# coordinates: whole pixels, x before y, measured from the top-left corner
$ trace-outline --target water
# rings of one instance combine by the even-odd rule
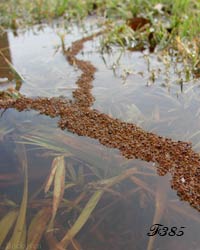
[[[93,212],[90,219],[79,232],[71,245],[71,249],[131,249],[142,250],[147,248],[164,250],[173,249],[198,250],[200,243],[199,237],[200,221],[199,212],[189,206],[186,202],[180,201],[175,191],[170,188],[170,176],[157,176],[155,164],[137,160],[126,160],[117,150],[104,147],[95,140],[85,137],[80,137],[65,130],[60,130],[57,126],[58,118],[53,119],[40,115],[36,111],[19,112],[10,109],[5,111],[1,110],[0,125],[0,137],[1,141],[0,152],[1,157],[0,172],[0,213],[2,217],[13,208],[11,201],[20,205],[23,193],[24,176],[22,166],[23,159],[27,156],[29,192],[29,201],[27,209],[28,224],[31,220],[35,213],[43,208],[45,201],[52,197],[52,193],[44,194],[44,184],[50,172],[53,159],[59,155],[65,155],[66,173],[66,183],[75,185],[65,190],[62,206],[57,212],[54,236],[60,241],[69,228],[75,221],[92,195],[99,188],[103,188],[104,193]],[[93,107],[103,112],[126,121],[133,122],[148,130],[176,139],[192,141],[195,150],[199,151],[199,81],[184,82],[184,89],[182,93],[180,86],[177,82],[182,76],[180,72],[174,72],[173,64],[166,73],[166,66],[157,59],[157,55],[127,52],[121,56],[120,65],[114,64],[119,53],[115,47],[115,53],[108,55],[104,55],[107,66],[97,50],[98,40],[86,43],[84,51],[79,57],[92,62],[98,69],[95,78],[92,92],[96,99]],[[23,77],[25,81],[20,88],[21,93],[30,96],[55,96],[64,95],[71,99],[72,90],[76,87],[74,83],[81,73],[69,66],[62,52],[60,39],[57,33],[64,32],[62,28],[54,27],[45,27],[39,30],[37,26],[32,30],[20,32],[16,38],[10,31],[7,36],[7,43],[10,47],[10,60],[14,66]],[[184,227],[184,236],[158,236],[153,238],[146,235],[155,222],[168,227]],[[72,32],[68,31],[65,40],[67,47],[73,41],[80,38],[83,34],[76,27],[72,27]],[[7,72],[1,73],[1,78],[8,78],[2,87],[15,86],[16,80],[7,64]],[[38,249],[50,249],[48,245],[50,241],[43,236]],[[117,176],[121,177],[109,187],[102,180],[110,181]],[[157,78],[152,82],[152,70],[156,72]],[[167,75],[170,86],[163,87]],[[183,72],[179,64],[176,70]],[[148,67],[148,56],[151,63]],[[112,69],[114,65],[116,75]],[[3,247],[7,245],[5,240]]]
[[[60,45],[59,30],[54,29],[49,27],[45,27],[40,30],[37,26],[29,31],[21,31],[16,37],[11,31],[6,35],[10,45],[9,48],[9,52],[11,59],[11,63],[15,66],[17,71],[19,71],[25,82],[25,83],[21,85],[21,93],[31,97],[38,96],[48,96],[46,97],[64,95],[70,98],[72,92],[75,87],[73,83],[74,83],[77,76],[77,72],[75,70],[71,70],[63,54],[62,53]],[[8,75],[4,73],[0,76],[5,78]]]
[[[125,51],[122,55],[116,47],[111,55],[105,54],[104,58],[106,65],[97,51],[98,42],[89,42],[85,45],[84,56],[78,56],[90,61],[98,68],[95,79],[93,83],[94,87],[92,91],[96,100],[93,107],[103,112],[128,122],[136,123],[146,130],[154,132],[163,136],[168,136],[176,140],[180,140],[191,141],[195,150],[200,151],[199,143],[200,139],[198,132],[200,121],[199,110],[200,103],[199,99],[200,91],[200,82],[197,78],[186,81],[183,68],[180,63],[172,62],[168,65],[167,63],[162,63],[161,58],[164,62],[164,55],[156,54],[150,54],[138,52]],[[155,72],[155,81],[152,81],[152,72]],[[183,90],[180,83],[183,78]],[[117,62],[120,57],[119,65]],[[113,74],[113,66],[115,70]]]

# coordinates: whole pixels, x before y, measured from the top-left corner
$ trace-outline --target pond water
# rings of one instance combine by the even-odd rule
[[[27,227],[37,212],[42,209],[52,196],[53,191],[44,195],[44,184],[51,170],[53,159],[61,154],[65,157],[66,173],[66,181],[71,187],[65,189],[64,198],[56,216],[54,233],[57,240],[61,240],[69,228],[76,220],[78,216],[92,196],[99,188],[105,191],[89,219],[74,239],[70,242],[69,249],[106,250],[112,248],[116,249],[157,250],[173,249],[198,250],[200,243],[199,235],[200,227],[200,219],[199,212],[194,209],[186,202],[181,201],[174,190],[170,188],[170,175],[158,176],[154,163],[134,159],[130,160],[125,159],[118,150],[105,147],[95,140],[87,137],[81,137],[57,127],[58,118],[53,119],[40,115],[36,111],[18,112],[12,109],[1,110],[0,125],[0,137],[1,141],[0,150],[1,159],[0,168],[0,214],[2,218],[9,211],[20,205],[22,199],[24,186],[23,162],[27,159],[28,173],[28,186]],[[91,61],[98,70],[95,75],[92,92],[96,100],[92,107],[122,120],[135,123],[145,129],[178,140],[191,141],[197,153],[200,149],[200,137],[199,80],[192,79],[186,82],[181,64],[175,62],[163,63],[164,55],[125,51],[121,54],[116,46],[111,54],[99,54],[99,38],[85,44],[83,52],[79,54],[78,58]],[[72,92],[76,87],[75,83],[81,73],[69,65],[62,51],[61,34],[65,34],[65,47],[70,46],[72,41],[82,38],[83,31],[74,26],[66,31],[60,26],[50,27],[46,26],[42,28],[37,26],[27,31],[19,31],[17,37],[8,31],[7,35],[4,34],[4,42],[0,49],[23,78],[19,88],[21,93],[30,97],[39,96],[65,96],[72,99]],[[147,236],[153,224],[162,224],[170,229],[177,226],[177,232],[182,226],[185,233],[181,236],[167,235]],[[1,90],[19,83],[10,68],[2,59],[1,84]],[[52,249],[52,242],[44,235],[36,249]],[[112,177],[119,177],[111,186],[104,184],[112,182]],[[5,249],[8,239],[1,246]]]

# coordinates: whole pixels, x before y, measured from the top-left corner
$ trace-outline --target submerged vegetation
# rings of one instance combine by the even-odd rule
[[[16,153],[12,154],[13,158],[17,154],[20,167],[18,173],[20,178],[0,183],[11,189],[24,182],[24,186],[20,185],[23,197],[19,197],[20,203],[16,198],[6,197],[1,197],[0,246],[4,249],[50,249],[54,250],[67,249],[109,249],[114,246],[121,250],[125,245],[129,250],[134,245],[138,249],[153,249],[154,243],[145,236],[144,229],[146,224],[164,222],[168,224],[173,224],[182,221],[199,225],[200,221],[198,216],[168,196],[169,188],[169,176],[158,178],[156,172],[151,163],[139,162],[132,160],[126,161],[116,152],[110,152],[100,145],[94,145],[92,140],[86,141],[67,132],[53,128],[46,128],[42,121],[41,125],[32,125],[27,129],[21,128],[17,137],[10,130],[10,137],[14,136],[15,140]],[[37,180],[33,180],[33,169],[38,167],[36,161],[33,166],[31,160],[39,153],[39,159],[46,159],[49,163],[43,177],[37,172]],[[137,234],[136,230],[144,233],[140,235],[142,242],[135,239]],[[171,246],[171,241],[167,241],[166,246],[168,250]],[[185,240],[185,249],[189,249],[190,245]],[[39,183],[32,189],[31,185],[35,181]],[[136,226],[133,231],[133,221]],[[148,214],[149,218],[145,218],[145,214]]]

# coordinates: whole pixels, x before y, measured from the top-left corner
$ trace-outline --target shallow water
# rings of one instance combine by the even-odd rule
[[[140,126],[146,130],[151,131],[163,136],[168,136],[176,140],[192,141],[194,150],[200,151],[200,136],[199,132],[200,118],[200,102],[199,98],[200,92],[200,80],[196,79],[192,79],[192,75],[190,81],[186,81],[183,68],[180,63],[173,62],[169,65],[161,61],[161,58],[164,62],[164,56],[157,53],[149,55],[147,51],[143,52],[134,52],[126,51],[122,54],[115,48],[110,55],[105,54],[103,61],[97,50],[98,42],[88,42],[85,47],[83,56],[78,57],[92,62],[98,69],[93,85],[92,93],[96,99],[93,108],[97,109],[112,116],[129,122],[133,122]],[[155,72],[155,81],[152,81],[152,72]],[[183,79],[183,86],[181,90],[180,79]],[[119,57],[120,59],[119,63],[116,63]],[[115,70],[113,73],[113,66]]]
[[[63,54],[62,53],[60,40],[59,35],[59,30],[49,27],[40,28],[36,26],[36,27],[28,31],[20,31],[16,37],[12,32],[8,32],[9,49],[11,57],[11,62],[23,78],[24,82],[21,86],[20,92],[25,95],[33,97],[36,96],[48,96],[46,97],[64,95],[70,98],[72,92],[75,87],[73,83],[75,82],[78,73],[70,68]]]
[[[23,188],[23,174],[21,168],[21,142],[25,143],[25,151],[28,159],[29,199],[44,182],[50,171],[53,158],[59,154],[65,154],[66,164],[70,163],[85,178],[81,180],[72,180],[78,183],[77,188],[72,191],[66,191],[65,198],[73,200],[87,187],[88,182],[100,180],[122,175],[128,169],[135,169],[137,173],[107,190],[97,206],[91,219],[84,227],[76,238],[82,249],[132,249],[142,250],[147,248],[150,237],[146,236],[152,224],[158,223],[170,227],[184,227],[184,236],[157,236],[151,249],[176,249],[195,250],[199,249],[200,242],[198,233],[200,229],[200,217],[198,212],[192,208],[185,202],[180,201],[175,191],[170,188],[170,176],[158,177],[154,164],[138,160],[128,160],[121,156],[118,150],[109,149],[101,145],[95,140],[85,137],[80,137],[57,128],[57,119],[52,119],[39,115],[35,112],[19,112],[12,110],[1,111],[0,122],[1,126],[0,135],[1,140],[0,153],[1,157],[0,176],[14,174],[9,180],[0,179],[2,207],[0,209],[2,215],[6,213],[5,198],[20,204]],[[173,64],[166,74],[164,64],[157,60],[157,56],[140,53],[127,52],[122,55],[120,65],[116,65],[116,76],[111,68],[119,54],[117,48],[112,55],[104,55],[107,66],[97,50],[98,41],[86,43],[84,51],[79,57],[90,61],[98,68],[92,92],[96,99],[93,107],[114,117],[137,124],[146,129],[175,139],[188,140],[192,141],[195,149],[200,151],[199,140],[199,81],[192,80],[184,84],[183,94],[177,82],[181,75],[173,72]],[[70,67],[62,53],[60,38],[57,33],[64,31],[60,28],[45,27],[39,31],[37,27],[32,30],[19,33],[16,38],[12,33],[8,33],[12,63],[24,78],[24,82],[20,89],[21,93],[30,96],[55,96],[64,95],[70,98],[72,91],[76,87],[74,83],[80,73]],[[63,227],[73,222],[77,212],[69,213],[62,208],[57,215],[57,220],[62,235],[64,231]],[[77,30],[72,28],[73,32],[68,31],[65,40],[68,47],[72,41],[83,36]],[[34,145],[28,145],[35,136],[49,142],[41,147]],[[159,67],[161,71],[155,82],[151,82],[152,69],[157,72]],[[166,77],[168,73],[169,87],[162,87]],[[28,210],[28,218],[31,218],[34,208],[30,206]],[[39,249],[48,249],[43,239]],[[45,199],[44,195],[40,193],[36,200]],[[147,57],[149,57],[151,69],[148,71]],[[14,76],[7,84],[15,84]],[[53,145],[55,149],[51,150],[49,145]]]

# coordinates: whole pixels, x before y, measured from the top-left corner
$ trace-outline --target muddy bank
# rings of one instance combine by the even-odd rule
[[[0,108],[15,108],[19,111],[33,109],[38,111],[43,114],[53,117],[60,116],[59,126],[63,129],[67,128],[70,131],[79,135],[86,136],[97,139],[104,145],[110,147],[119,149],[126,158],[138,158],[147,161],[158,162],[157,171],[159,175],[163,175],[170,171],[172,175],[171,185],[177,192],[181,199],[188,201],[193,207],[200,211],[200,159],[199,155],[192,150],[191,144],[179,141],[177,142],[145,131],[133,124],[124,122],[110,117],[96,110],[90,108],[94,101],[94,98],[91,93],[92,83],[96,69],[91,63],[76,58],[76,55],[82,50],[84,43],[103,33],[99,32],[95,34],[79,40],[73,43],[71,47],[65,52],[66,58],[70,64],[79,68],[83,72],[76,83],[78,87],[73,93],[74,100],[68,100],[64,98],[29,98],[19,95],[18,99],[13,99],[6,95],[2,95],[0,102]]]

